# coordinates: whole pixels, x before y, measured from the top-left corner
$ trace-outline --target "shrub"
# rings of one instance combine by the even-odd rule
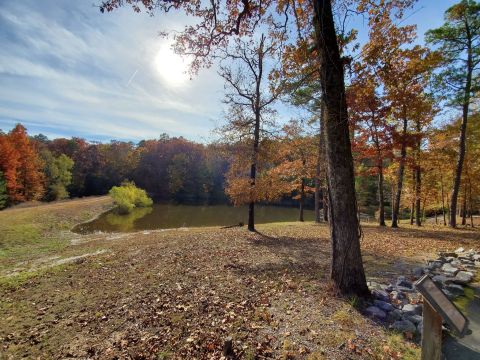
[[[128,214],[136,207],[147,207],[152,206],[153,202],[148,196],[144,190],[137,187],[135,185],[133,182],[124,182],[119,186],[115,186],[110,189],[109,194],[112,198],[117,206],[119,212],[124,214]]]

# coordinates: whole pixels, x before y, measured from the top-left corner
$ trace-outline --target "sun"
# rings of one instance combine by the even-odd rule
[[[155,68],[160,78],[170,86],[180,87],[185,85],[189,81],[189,76],[187,72],[188,68],[188,63],[180,56],[174,53],[173,49],[171,47],[171,43],[163,43],[160,47],[155,56],[154,63]]]

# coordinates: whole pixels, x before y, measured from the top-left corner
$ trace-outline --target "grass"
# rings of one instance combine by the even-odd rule
[[[67,231],[77,223],[87,220],[94,214],[111,206],[111,200],[105,197],[82,200],[29,207],[8,209],[0,212],[0,272],[7,270],[13,270],[15,264],[29,262],[53,255],[57,255],[69,245],[71,234]]]
[[[0,270],[5,273],[17,268],[24,269],[15,276],[0,276],[0,318],[5,319],[0,328],[1,358],[144,358],[149,359],[220,358],[225,337],[232,336],[236,354],[243,359],[263,358],[325,359],[330,358],[374,359],[390,358],[419,359],[419,348],[362,315],[362,300],[355,298],[341,298],[334,293],[328,280],[330,251],[328,226],[294,222],[258,225],[258,233],[251,233],[244,229],[195,228],[183,230],[141,232],[112,237],[106,234],[76,235],[67,232],[75,223],[93,217],[112,205],[107,198],[95,198],[0,212]],[[419,229],[403,225],[399,230],[364,224],[362,248],[368,278],[387,283],[400,274],[404,274],[438,250],[452,250],[460,246],[468,248],[477,246],[480,234],[477,230],[453,230],[426,226]],[[57,261],[48,259],[95,253],[99,248],[109,251],[81,259],[77,262],[51,267],[42,267]]]

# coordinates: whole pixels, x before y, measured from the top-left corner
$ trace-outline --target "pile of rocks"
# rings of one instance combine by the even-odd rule
[[[374,300],[365,310],[366,314],[371,317],[386,323],[390,328],[400,332],[407,333],[413,336],[421,334],[423,321],[422,313],[421,296],[415,289],[411,280],[415,280],[428,273],[450,300],[465,294],[464,286],[468,285],[474,278],[476,272],[480,267],[480,253],[473,250],[466,251],[462,247],[452,252],[441,252],[436,260],[427,261],[426,266],[415,268],[411,277],[399,276],[394,284],[386,285],[371,281],[368,285],[372,293]]]

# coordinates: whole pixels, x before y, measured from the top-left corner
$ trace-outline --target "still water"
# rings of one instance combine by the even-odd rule
[[[221,226],[227,226],[242,223],[247,224],[248,210],[247,206],[237,207],[225,205],[211,205],[207,206],[193,205],[154,204],[151,208],[138,208],[128,215],[121,215],[112,210],[101,215],[96,219],[90,222],[78,225],[72,230],[77,233],[86,234],[98,231],[107,232],[130,232],[144,230],[164,229],[184,227]],[[298,220],[299,212],[297,208],[257,205],[255,209],[255,220],[256,224],[275,222],[294,221]],[[304,217],[306,221],[314,221],[314,212],[310,210],[304,210]]]

